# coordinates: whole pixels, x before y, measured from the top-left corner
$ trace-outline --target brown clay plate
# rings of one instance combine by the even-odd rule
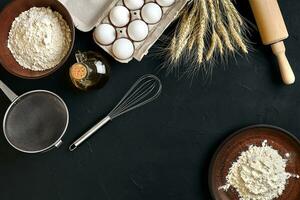
[[[241,152],[247,150],[250,145],[253,144],[260,146],[263,141],[267,140],[269,145],[278,150],[280,155],[284,157],[286,153],[290,154],[287,164],[286,171],[295,174],[300,174],[300,143],[298,139],[288,132],[280,128],[268,125],[255,125],[240,130],[228,137],[217,150],[211,162],[209,176],[209,186],[212,197],[217,200],[238,200],[238,196],[235,190],[231,188],[226,192],[217,189],[221,186],[225,185],[227,173],[232,163],[237,159]],[[300,179],[290,178],[282,195],[276,200],[300,200]]]
[[[1,27],[0,36],[0,63],[6,70],[12,74],[22,78],[29,79],[36,79],[44,77],[49,75],[55,71],[65,63],[71,52],[74,44],[75,36],[75,30],[72,18],[68,11],[59,1],[55,0],[14,0],[9,3],[2,11],[0,15],[0,29]],[[71,46],[67,54],[61,62],[55,67],[51,69],[43,71],[32,71],[24,68],[19,65],[15,60],[7,46],[7,42],[10,29],[11,29],[11,25],[15,18],[20,15],[24,11],[28,10],[33,7],[50,7],[51,9],[60,13],[66,21],[69,26],[71,30],[72,37],[72,41]]]

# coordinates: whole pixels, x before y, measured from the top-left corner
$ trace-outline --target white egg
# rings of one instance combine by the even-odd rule
[[[112,25],[108,24],[101,24],[95,29],[94,34],[95,39],[101,44],[104,45],[108,45],[114,42],[116,38],[116,31],[114,27]]]
[[[141,11],[141,15],[143,20],[148,23],[150,24],[154,24],[159,22],[161,18],[163,13],[161,8],[158,4],[154,3],[148,3],[144,5]]]
[[[175,0],[156,0],[157,3],[161,6],[166,7],[170,6],[174,4]]]
[[[130,13],[128,9],[126,7],[122,6],[116,6],[110,11],[109,18],[112,24],[117,27],[123,27],[129,23],[130,19]]]
[[[124,3],[127,8],[131,10],[137,10],[141,8],[142,8],[142,7],[144,4],[144,0],[124,0]]]
[[[134,46],[132,42],[128,39],[124,38],[119,38],[121,39],[116,40],[113,45],[112,48],[113,54],[119,59],[124,60],[128,59],[133,56],[134,50]]]
[[[129,37],[133,40],[136,41],[141,41],[145,39],[148,35],[149,30],[148,27],[148,26],[144,21],[140,20],[134,20],[136,21],[132,21],[128,26],[127,32]]]

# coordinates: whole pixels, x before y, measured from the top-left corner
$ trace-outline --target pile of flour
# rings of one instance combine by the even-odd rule
[[[52,9],[42,7],[40,8],[34,7],[29,10],[22,13],[15,19],[9,32],[8,47],[17,62],[25,68],[35,71],[43,71],[54,67],[61,62],[61,61],[66,55],[71,45],[71,32],[69,26],[60,14],[51,10]]]
[[[219,189],[228,190],[230,186],[234,187],[238,193],[240,200],[271,200],[280,196],[283,192],[287,183],[287,180],[291,177],[299,178],[299,175],[291,174],[285,171],[287,160],[282,158],[279,154],[278,151],[267,145],[267,141],[264,141],[260,147],[251,145],[248,150],[241,153],[237,161],[233,163],[226,178],[227,182],[226,185],[220,187]]]

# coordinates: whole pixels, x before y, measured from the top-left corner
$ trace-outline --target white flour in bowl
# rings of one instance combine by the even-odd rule
[[[287,183],[287,180],[292,177],[299,178],[299,175],[292,174],[285,171],[287,160],[283,158],[279,155],[278,151],[267,145],[267,141],[265,140],[260,147],[251,145],[248,150],[241,153],[236,162],[233,163],[226,178],[227,184],[218,188],[227,191],[231,186],[235,188],[239,195],[240,200],[271,200],[276,198],[280,196],[283,192]]]
[[[66,55],[71,45],[71,32],[69,26],[60,14],[48,8],[41,7],[41,8],[34,7],[29,10],[22,13],[15,19],[9,32],[8,47],[16,61],[23,67],[35,71],[43,71],[54,67],[61,62]]]

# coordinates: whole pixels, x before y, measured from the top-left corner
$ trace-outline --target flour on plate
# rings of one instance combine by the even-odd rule
[[[35,71],[43,71],[54,67],[61,62],[66,55],[71,45],[71,32],[69,27],[61,15],[57,12],[53,11],[49,8],[42,7],[40,8],[34,7],[29,10],[22,13],[15,19],[9,32],[8,47],[16,61],[23,67]]]
[[[299,175],[295,175],[287,172],[285,170],[287,162],[287,159],[283,159],[279,154],[278,151],[267,145],[267,141],[265,140],[260,147],[251,145],[248,150],[241,153],[236,162],[233,163],[226,178],[227,184],[218,188],[227,191],[231,187],[235,188],[239,195],[240,200],[271,200],[276,198],[280,196],[283,192],[287,183],[287,180],[292,177],[299,178]]]

